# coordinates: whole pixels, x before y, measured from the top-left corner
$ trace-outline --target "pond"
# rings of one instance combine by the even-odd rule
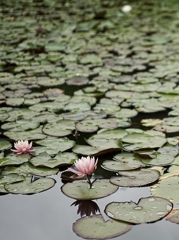
[[[0,124],[1,128],[0,147],[0,194],[1,214],[0,219],[1,239],[29,240],[86,239],[118,239],[122,240],[159,238],[173,240],[178,239],[179,199],[178,183],[179,173],[179,89],[178,50],[179,2],[175,0],[148,0],[134,1],[96,0],[92,1],[60,0],[1,0],[0,16],[1,20],[0,35]],[[73,169],[79,170],[79,174],[86,172],[82,178],[73,173]],[[87,171],[87,160],[93,169]],[[86,180],[93,181],[91,188]]]

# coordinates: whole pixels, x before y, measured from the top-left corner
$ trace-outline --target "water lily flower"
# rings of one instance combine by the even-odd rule
[[[98,158],[95,162],[95,158],[90,158],[89,156],[87,157],[83,157],[80,159],[76,160],[76,162],[74,164],[76,169],[70,168],[68,168],[68,170],[78,175],[77,178],[81,178],[87,175],[92,175],[92,174],[95,170],[97,166]]]
[[[89,156],[87,157],[83,157],[80,159],[76,160],[74,164],[75,168],[76,169],[70,168],[68,168],[68,170],[76,174],[78,176],[75,178],[81,178],[85,176],[87,176],[88,183],[90,184],[90,189],[92,186],[92,184],[90,180],[93,172],[95,171],[97,167],[98,159],[94,160],[96,159],[94,157],[90,158]]]
[[[20,155],[21,154],[25,154],[31,152],[33,152],[34,151],[32,146],[32,142],[29,143],[27,140],[20,140],[15,143],[14,144],[14,148],[16,149],[11,149],[11,151]]]

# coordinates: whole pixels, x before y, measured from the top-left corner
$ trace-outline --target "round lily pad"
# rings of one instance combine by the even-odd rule
[[[117,191],[118,187],[110,183],[108,179],[98,179],[100,180],[96,180],[93,184],[93,189],[92,187],[90,190],[88,182],[84,180],[77,180],[71,183],[66,183],[68,184],[63,185],[61,189],[64,194],[71,198],[78,199],[76,200],[96,199],[105,197]]]
[[[22,164],[23,163],[28,162],[29,158],[30,158],[29,154],[18,155],[11,153],[13,154],[10,154],[3,158],[0,158],[0,164],[1,168],[3,166],[18,165]]]
[[[81,86],[86,85],[88,82],[89,81],[87,77],[80,76],[76,76],[71,78],[67,80],[66,81],[67,86],[68,85]]]
[[[77,159],[78,159],[77,155],[73,153],[67,152],[57,154],[54,158],[53,156],[53,158],[49,156],[45,151],[37,156],[32,158],[30,161],[31,164],[36,167],[40,166],[45,167],[53,168],[58,167],[64,165],[68,165],[73,164],[73,162]]]
[[[14,183],[8,184],[5,185],[5,189],[10,193],[17,194],[26,194],[24,195],[31,194],[35,194],[40,192],[45,191],[53,187],[55,184],[56,183],[54,179],[50,178],[41,178],[32,182],[31,179],[31,177],[26,177],[26,179],[25,180],[18,183]]]
[[[157,221],[163,218],[172,210],[173,206],[173,204],[168,200],[164,198],[158,197],[148,197],[146,198],[141,198],[138,203],[132,202],[113,202],[108,204],[105,209],[105,213],[111,218],[117,220],[131,223],[133,224],[148,223]]]
[[[0,151],[9,149],[10,147],[11,149],[11,145],[10,142],[6,140],[1,138],[0,141]]]
[[[139,159],[138,161],[137,158],[134,154],[128,153],[121,153],[114,156],[114,160],[106,160],[102,163],[102,167],[107,170],[112,171],[117,171],[115,172],[126,170],[131,170],[140,168],[142,164]]]
[[[42,132],[50,136],[61,137],[71,134],[72,130],[75,129],[74,121],[66,120],[61,120],[55,123],[49,123],[44,126]]]
[[[113,184],[118,185],[116,186],[130,187],[145,186],[150,184],[158,180],[160,176],[160,173],[156,170],[140,169],[142,170],[126,171],[119,171],[120,176],[115,177],[115,176],[110,178],[110,182]]]
[[[86,239],[107,239],[116,237],[121,235],[127,232],[131,229],[132,226],[130,224],[113,220],[111,220],[105,221],[102,216],[103,215],[92,215],[94,216],[85,217],[78,219],[73,225],[73,231],[79,236]]]
[[[47,148],[47,152],[49,150],[50,152],[50,149],[58,152],[63,152],[71,148],[75,145],[75,141],[71,140],[67,139],[69,138],[63,137],[65,138],[48,138],[38,141],[36,141],[36,143],[42,146],[45,146]]]
[[[130,144],[127,146],[125,146],[125,149],[129,151],[131,151],[148,148],[159,148],[163,146],[166,142],[167,141],[165,137],[160,135],[152,135],[145,133],[131,133],[133,134],[128,134],[128,135],[122,138],[122,142]]]
[[[25,175],[31,174],[39,176],[48,176],[56,174],[60,171],[59,170],[58,168],[49,169],[51,168],[43,167],[35,167],[32,165],[28,163],[25,163],[23,164],[18,167],[6,167],[2,170],[2,174],[4,175],[12,173],[16,173],[20,175],[27,176]]]
[[[151,188],[151,192],[153,196],[158,196],[163,197],[171,201],[175,204],[179,204],[179,192],[176,190],[178,189],[179,175],[175,175],[177,176],[173,176],[163,179],[161,179],[158,184],[153,185]]]

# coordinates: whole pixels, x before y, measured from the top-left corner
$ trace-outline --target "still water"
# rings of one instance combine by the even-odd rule
[[[75,200],[69,198],[62,194],[61,189],[61,181],[59,176],[55,176],[57,183],[52,189],[38,194],[29,196],[15,195],[5,195],[0,197],[0,210],[1,208],[0,220],[1,240],[38,240],[77,240],[82,239],[75,234],[72,229],[72,226],[75,221],[81,217],[77,213],[77,206],[70,206]],[[150,224],[142,224],[133,226],[131,230],[125,234],[112,239],[125,240],[135,240],[142,239],[148,240],[152,239],[173,240],[178,240],[179,230],[179,225],[171,223],[163,219],[163,220]],[[115,193],[105,198],[96,201],[105,220],[109,218],[105,215],[104,210],[107,203],[114,201],[137,201],[142,197],[146,197],[150,196],[150,188],[146,187],[142,188],[121,188]]]

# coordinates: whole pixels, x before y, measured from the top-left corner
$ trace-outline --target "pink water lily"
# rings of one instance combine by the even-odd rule
[[[20,154],[24,154],[29,153],[34,151],[32,146],[32,142],[29,143],[27,140],[20,140],[15,143],[14,144],[14,148],[16,149],[11,149],[11,151],[20,155]]]
[[[87,175],[88,176],[92,175],[92,173],[96,170],[97,166],[98,159],[97,158],[96,161],[94,157],[90,158],[89,156],[87,157],[83,157],[80,159],[76,160],[74,164],[75,168],[76,169],[70,168],[68,168],[68,170],[76,174],[77,176],[77,178],[81,178]]]

